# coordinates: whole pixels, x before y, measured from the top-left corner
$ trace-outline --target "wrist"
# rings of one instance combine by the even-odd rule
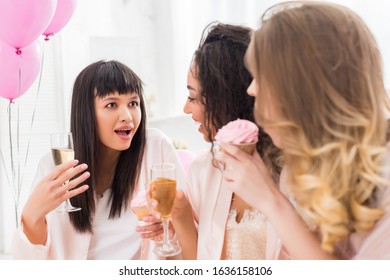
[[[178,222],[182,223],[188,221],[190,216],[192,219],[192,209],[190,205],[188,203],[185,207],[181,208],[177,208],[173,210],[172,215],[172,221]]]
[[[23,211],[21,218],[21,224],[22,230],[26,236],[29,241],[33,244],[39,245],[45,245],[45,244],[47,240],[47,229],[46,220],[44,216],[43,217],[36,215],[28,215],[31,213],[28,211]]]
[[[33,227],[44,224],[46,223],[45,216],[45,215],[34,212],[36,211],[27,210],[29,209],[24,209],[21,216],[21,223],[26,226],[26,225],[29,227]]]
[[[286,196],[276,188],[271,189],[271,194],[269,199],[267,199],[267,203],[264,204],[263,211],[266,216],[271,220],[275,219],[279,219],[280,215],[285,215],[282,213],[287,213],[291,211],[295,211],[294,207],[292,205]]]
[[[192,213],[193,212],[189,211],[185,213],[182,212],[180,215],[174,216],[172,217],[171,221],[174,228],[176,230],[179,228],[186,228],[193,225],[191,224],[195,223],[193,222]]]

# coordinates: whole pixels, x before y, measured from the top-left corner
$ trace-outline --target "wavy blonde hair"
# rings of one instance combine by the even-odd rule
[[[321,235],[323,249],[332,252],[336,243],[356,231],[369,231],[384,212],[377,206],[375,195],[378,186],[384,183],[381,177],[382,161],[386,144],[388,97],[384,86],[380,52],[373,36],[360,17],[350,10],[342,6],[331,4],[307,2],[295,2],[292,6],[288,4],[280,5],[267,12],[267,18],[263,18],[261,28],[254,33],[247,55],[247,63],[258,84],[259,89],[256,101],[256,119],[265,129],[269,128],[276,129],[283,142],[284,161],[290,172],[291,190],[299,210],[308,222],[314,224]],[[264,116],[267,104],[269,100],[281,119],[273,123]]]

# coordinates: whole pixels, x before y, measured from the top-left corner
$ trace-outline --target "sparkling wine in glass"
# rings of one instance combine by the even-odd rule
[[[181,247],[177,245],[171,244],[169,240],[169,235],[168,228],[174,201],[176,194],[176,168],[174,164],[168,163],[157,163],[152,166],[151,173],[151,181],[150,185],[151,189],[151,197],[158,202],[157,208],[156,210],[161,214],[161,218],[163,223],[164,237],[164,241],[160,244],[155,247],[154,252],[157,255],[161,257],[166,257],[178,255],[181,251]]]
[[[55,165],[59,165],[63,163],[74,159],[74,151],[72,134],[69,132],[62,133],[51,134],[51,145],[52,155]],[[57,211],[62,212],[72,212],[81,210],[81,208],[72,206],[70,201],[68,198]]]

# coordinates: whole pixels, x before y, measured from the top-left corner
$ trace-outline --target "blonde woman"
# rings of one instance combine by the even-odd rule
[[[225,152],[216,153],[216,159],[225,161],[224,179],[228,181],[226,185],[250,204],[266,214],[276,231],[278,238],[268,239],[276,258],[289,256],[294,259],[390,259],[390,190],[388,186],[390,152],[386,148],[388,97],[385,90],[378,46],[372,34],[360,17],[346,7],[333,4],[317,2],[290,2],[271,7],[262,18],[261,28],[254,33],[246,55],[247,65],[254,78],[248,89],[248,94],[256,97],[255,108],[255,119],[271,137],[274,143],[283,150],[284,166],[281,177],[281,189],[276,186],[259,155],[248,156],[232,146],[225,146]]]

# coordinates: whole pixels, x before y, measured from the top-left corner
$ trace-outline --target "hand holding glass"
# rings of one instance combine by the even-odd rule
[[[64,133],[57,133],[51,135],[51,144],[52,154],[55,165],[59,165],[63,163],[74,159],[74,151],[72,134],[69,131]],[[73,207],[69,199],[67,199],[63,205],[63,206],[58,209],[59,212],[72,212],[81,210],[81,208]]]
[[[169,235],[168,228],[174,201],[176,194],[176,172],[174,164],[166,163],[159,163],[153,165],[151,171],[151,197],[158,202],[157,209],[156,209],[161,215],[162,220],[163,224],[164,236],[164,242],[161,244],[156,246],[154,250],[155,254],[161,257],[166,257],[178,255],[181,251],[181,249],[178,245],[174,245],[170,243],[169,239]]]

